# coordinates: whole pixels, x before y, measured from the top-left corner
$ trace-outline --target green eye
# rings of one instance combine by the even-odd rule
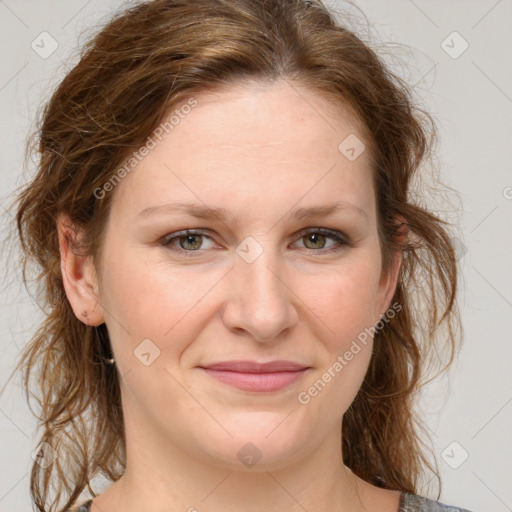
[[[189,252],[193,252],[201,250],[201,246],[205,239],[211,239],[205,234],[199,231],[187,230],[186,231],[177,233],[165,238],[161,245],[178,250]],[[176,242],[178,243],[178,247],[176,247]]]
[[[323,253],[327,253],[343,249],[343,246],[351,246],[352,244],[349,240],[340,233],[335,231],[327,230],[323,228],[311,228],[300,233],[300,240],[304,240],[305,247],[314,251],[318,251]],[[328,239],[334,240],[334,243],[327,247],[326,246]]]
[[[329,253],[339,251],[349,246],[353,246],[352,241],[343,233],[322,228],[308,228],[298,233],[298,240],[303,241],[304,247],[309,252],[321,254]],[[161,241],[161,245],[179,253],[189,256],[202,251],[213,247],[214,243],[211,237],[204,232],[199,230],[185,230],[167,236]],[[210,241],[211,246],[203,247],[205,240]]]

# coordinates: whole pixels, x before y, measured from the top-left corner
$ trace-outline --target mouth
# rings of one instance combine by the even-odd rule
[[[250,361],[229,361],[210,365],[206,367],[201,366],[200,368],[211,377],[226,384],[244,391],[255,392],[271,392],[280,390],[298,381],[306,372],[310,368],[290,361],[274,361],[267,363],[258,363]]]

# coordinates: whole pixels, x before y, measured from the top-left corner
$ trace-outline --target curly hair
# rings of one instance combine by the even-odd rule
[[[308,89],[352,110],[370,142],[372,177],[377,200],[377,219],[383,271],[389,268],[394,250],[404,253],[394,299],[402,308],[376,335],[372,356],[363,384],[343,418],[342,447],[344,463],[361,478],[379,487],[415,493],[427,468],[441,483],[437,467],[429,459],[424,426],[413,411],[414,399],[433,369],[442,367],[436,376],[450,367],[460,342],[456,328],[461,329],[457,300],[457,260],[449,223],[412,199],[413,179],[432,156],[438,133],[432,115],[417,106],[407,82],[392,72],[375,50],[345,26],[318,0],[155,0],[134,4],[115,15],[84,45],[78,62],[64,77],[38,115],[37,128],[27,139],[26,153],[37,155],[37,173],[15,193],[16,235],[20,242],[24,283],[34,282],[46,317],[20,357],[15,371],[22,370],[25,393],[39,402],[40,450],[49,446],[59,455],[47,465],[32,464],[30,494],[39,511],[61,511],[74,504],[86,486],[92,494],[91,482],[98,474],[116,482],[127,465],[119,376],[115,366],[102,364],[111,351],[105,323],[97,328],[83,324],[74,314],[63,287],[56,219],[64,211],[85,234],[77,249],[99,261],[113,193],[98,200],[95,193],[149,137],[169,111],[192,94],[246,81],[272,83],[280,78]],[[397,242],[396,214],[405,219],[412,235],[403,245]],[[52,500],[50,483],[57,491]]]

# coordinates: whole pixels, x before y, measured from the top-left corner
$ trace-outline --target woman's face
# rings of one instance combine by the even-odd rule
[[[381,256],[377,234],[376,206],[367,152],[362,145],[363,135],[355,129],[348,115],[340,117],[326,100],[298,86],[281,81],[271,86],[256,85],[194,95],[196,104],[180,117],[140,162],[110,193],[114,195],[99,272],[101,292],[97,299],[108,328],[121,383],[127,434],[138,432],[137,443],[146,449],[157,446],[162,456],[171,445],[204,460],[231,467],[256,461],[260,467],[279,467],[315,450],[327,437],[339,438],[342,418],[361,385],[370,360],[373,339],[358,341],[389,307],[396,283],[397,269],[389,278],[381,277]],[[285,359],[308,369],[300,373],[280,372],[273,377],[204,370],[215,363],[241,360],[262,363]],[[184,236],[182,230],[193,230],[193,235]]]

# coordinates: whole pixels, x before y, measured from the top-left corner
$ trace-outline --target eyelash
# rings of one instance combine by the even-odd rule
[[[347,247],[344,246],[352,247],[354,245],[350,238],[340,232],[330,230],[323,228],[306,228],[298,233],[297,241],[311,234],[319,234],[335,240],[338,245],[325,249],[306,249],[314,254],[327,254],[339,252]],[[206,249],[187,250],[179,247],[175,247],[171,246],[171,242],[186,236],[203,236],[212,239],[203,230],[194,230],[190,229],[174,233],[165,237],[160,241],[161,245],[174,251],[181,253],[187,257],[193,257],[200,253],[204,252]]]

